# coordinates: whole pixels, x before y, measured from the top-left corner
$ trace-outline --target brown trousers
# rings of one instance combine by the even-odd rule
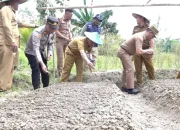
[[[122,63],[123,69],[122,79],[122,83],[123,87],[130,88],[134,88],[134,71],[133,64],[131,59],[131,55],[129,55],[126,51],[121,48],[118,50],[118,56],[120,59]]]
[[[15,53],[15,55],[14,59],[15,57],[14,62],[14,66],[16,66],[16,68],[19,64],[19,51]]]
[[[148,58],[147,56],[143,55],[135,55],[133,56],[134,60],[135,69],[136,73],[135,71],[136,74],[137,84],[140,85],[142,84],[142,70],[143,62],[145,66],[148,74],[148,76],[150,80],[154,80],[155,78],[155,72],[153,64],[152,58]]]
[[[179,71],[176,77],[176,79],[180,79],[180,73]]]
[[[1,45],[0,46],[0,90],[7,90],[11,88],[12,86],[13,73],[14,69],[14,54],[13,54],[11,46]]]
[[[83,60],[81,56],[79,55],[74,55],[74,54],[70,52],[66,52],[65,54],[65,58],[64,63],[62,74],[60,80],[62,82],[68,82],[71,70],[75,62],[76,68],[76,81],[78,82],[82,82],[83,74]],[[67,47],[68,51],[70,51],[69,48],[68,49]]]
[[[63,62],[65,54],[65,50],[68,44],[68,42],[63,40],[59,38],[56,38],[56,46],[57,60],[57,68],[59,76],[61,75],[63,67]]]

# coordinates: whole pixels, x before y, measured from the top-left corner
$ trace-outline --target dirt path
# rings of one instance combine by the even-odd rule
[[[3,100],[0,99],[0,130],[11,130],[15,129],[20,130],[180,130],[180,123],[179,118],[168,118],[176,115],[174,113],[176,106],[172,112],[167,113],[157,105],[158,101],[155,102],[147,96],[146,99],[144,95],[147,91],[146,85],[143,89],[144,93],[137,95],[129,95],[125,93],[122,93],[116,85],[110,82],[100,82],[96,83],[84,83],[80,84],[76,83],[65,83],[44,89],[37,90],[11,99]],[[179,82],[176,82],[175,85],[179,85]],[[160,84],[162,82],[156,81]]]

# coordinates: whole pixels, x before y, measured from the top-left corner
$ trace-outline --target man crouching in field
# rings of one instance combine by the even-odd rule
[[[99,34],[96,32],[85,32],[85,37],[80,38],[76,38],[69,43],[66,49],[65,54],[65,59],[62,73],[61,78],[61,82],[68,82],[71,70],[71,67],[72,69],[74,62],[76,65],[76,81],[78,82],[82,82],[83,68],[83,62],[87,63],[90,69],[94,69],[94,66],[92,62],[92,56],[91,54],[92,50],[93,45],[94,47],[94,43],[101,45],[103,44],[101,40],[100,39]],[[89,60],[85,52],[87,52],[91,55]]]
[[[150,48],[145,50],[142,49],[142,45],[144,41],[149,41],[153,40],[153,38],[157,35],[159,31],[153,26],[150,26],[150,27],[146,29],[146,31],[138,33],[137,33],[133,35],[127,40],[123,43],[118,51],[118,56],[120,59],[122,63],[123,67],[122,84],[122,91],[124,91],[128,93],[129,94],[138,94],[140,91],[134,88],[134,71],[132,62],[131,57],[132,55],[136,54],[147,55],[147,57],[151,58],[154,50]]]
[[[59,22],[57,18],[50,16],[49,16],[45,25],[41,26],[33,31],[33,32],[28,40],[27,45],[25,50],[25,54],[28,60],[32,70],[32,82],[34,89],[36,89],[40,88],[40,73],[42,77],[43,88],[44,87],[48,87],[49,83],[49,75],[47,67],[47,61],[49,61],[52,54],[53,49],[53,41],[55,34],[55,32],[58,28],[58,22]]]

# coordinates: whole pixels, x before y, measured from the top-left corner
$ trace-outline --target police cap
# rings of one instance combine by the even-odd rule
[[[47,19],[47,24],[51,25],[50,26],[50,28],[55,29],[59,28],[58,27],[58,22],[59,22],[57,18],[52,16],[49,16]]]

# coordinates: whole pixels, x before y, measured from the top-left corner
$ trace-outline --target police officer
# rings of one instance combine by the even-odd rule
[[[142,70],[143,62],[145,66],[148,74],[148,76],[150,80],[154,80],[155,78],[155,72],[153,64],[152,57],[154,55],[150,55],[152,56],[150,57],[144,54],[135,54],[133,57],[135,69],[136,77],[137,81],[136,85],[137,87],[141,87],[142,83]],[[137,26],[135,26],[133,30],[133,34],[134,34],[145,31],[145,30],[149,27],[150,21],[149,19],[145,17],[145,15],[137,13],[132,13],[133,17],[135,18],[137,22]],[[142,47],[144,49],[148,49],[150,48],[154,50],[154,39],[150,40],[151,41],[144,40]]]
[[[159,32],[154,26],[150,26],[150,27],[146,29],[146,31],[138,33],[137,33],[133,35],[128,39],[124,42],[118,51],[118,55],[122,63],[123,67],[122,84],[123,84],[122,91],[124,91],[128,93],[129,94],[138,94],[140,91],[134,88],[134,70],[131,58],[131,56],[135,54],[136,53],[142,55],[142,54],[146,54],[146,55],[151,57],[152,54],[153,56],[153,51],[155,51],[151,48],[149,48],[144,50],[142,47],[143,43],[145,39],[148,41],[152,40],[158,33]]]
[[[41,72],[43,87],[47,87],[49,84],[49,75],[47,67],[47,61],[49,60],[53,53],[52,54],[53,41],[55,34],[55,32],[58,28],[58,19],[54,17],[50,16],[47,19],[46,25],[42,26],[41,26],[33,31],[27,43],[26,49],[25,50],[25,54],[28,60],[32,70],[32,82],[34,89],[36,89],[40,88],[40,74]]]
[[[84,36],[84,32],[96,32],[100,34],[101,33],[101,29],[100,24],[102,21],[102,16],[100,14],[96,14],[98,15],[94,15],[96,16],[94,17],[92,22],[89,22],[84,25],[81,31],[80,35],[83,36]],[[94,61],[94,65],[96,60],[96,59],[98,55],[98,44],[94,43],[94,45],[92,49],[92,58]],[[87,71],[87,66],[88,65],[84,64],[84,71]],[[87,54],[88,56],[88,53]]]
[[[83,66],[83,61],[86,62],[90,69],[94,69],[94,66],[90,58],[89,60],[85,52],[87,51],[87,52],[91,54],[92,48],[94,45],[94,43],[99,44],[103,44],[100,39],[99,34],[96,32],[85,32],[85,37],[77,38],[76,38],[69,43],[67,49],[66,47],[65,56],[65,62],[64,64],[62,73],[61,78],[61,82],[67,82],[69,78],[71,70],[72,67],[75,62],[76,66],[76,81],[78,82],[82,82]]]
[[[1,10],[0,11],[0,91],[4,91],[10,89],[12,85],[13,72],[14,64],[14,55],[17,53],[19,45],[19,40],[20,42],[19,36],[20,36],[18,28],[18,23],[15,16],[16,11],[18,10],[19,4],[21,4],[26,1],[20,0],[2,0],[0,4],[3,6]],[[34,25],[33,25],[34,27],[36,26]],[[1,4],[4,3],[3,5]]]

